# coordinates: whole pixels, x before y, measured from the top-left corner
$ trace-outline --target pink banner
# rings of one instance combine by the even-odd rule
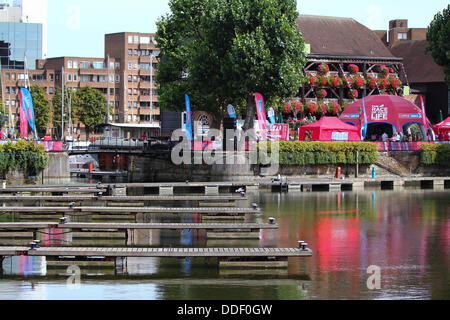
[[[427,119],[425,110],[425,106],[424,101],[422,96],[420,96],[422,109],[422,118],[424,125],[425,131],[427,132],[427,136],[428,136],[428,132]]]
[[[267,126],[266,121],[267,121],[264,104],[263,97],[260,93],[255,93],[256,110],[257,110],[258,119],[260,131],[260,137],[262,141],[266,141],[267,139]]]
[[[20,133],[23,138],[27,138],[28,136],[28,122],[27,115],[24,110],[23,107],[22,95],[20,94],[19,93],[20,100],[20,104],[19,108],[20,112]]]
[[[270,126],[270,129],[268,133],[269,139],[272,141],[288,141],[289,139],[289,124],[274,124]]]

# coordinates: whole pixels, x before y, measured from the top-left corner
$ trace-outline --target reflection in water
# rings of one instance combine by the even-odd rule
[[[290,259],[288,271],[276,271],[220,270],[214,267],[216,261],[201,259],[128,258],[125,262],[125,274],[152,277],[144,281],[125,280],[87,279],[81,289],[85,299],[217,299],[235,299],[237,293],[247,299],[450,299],[450,202],[449,193],[417,190],[394,191],[327,193],[252,193],[246,206],[257,201],[265,215],[261,217],[248,217],[247,222],[266,222],[269,217],[274,217],[279,225],[279,230],[262,230],[260,241],[250,240],[208,240],[204,231],[140,230],[129,236],[132,243],[141,246],[163,246],[202,247],[206,246],[239,247],[269,246],[274,247],[294,247],[299,239],[308,242],[314,254],[312,258]],[[172,215],[164,216],[151,214],[138,216],[138,222],[201,222],[201,215]],[[6,259],[3,264],[4,274],[29,276],[39,274],[36,262],[27,261],[22,267],[12,267]],[[67,298],[77,299],[82,294],[66,292],[64,281],[46,281],[39,282],[45,289],[47,299],[57,296],[56,292],[65,292]],[[368,290],[366,283],[368,277],[367,268],[372,265],[381,267],[381,290]],[[7,292],[14,292],[13,296],[21,300],[31,295],[17,289],[16,281],[8,281],[5,289],[5,282],[0,282]],[[92,245],[115,246],[115,241],[104,239],[96,241]],[[304,281],[295,280],[306,276],[310,280]],[[117,290],[107,290],[113,284]],[[148,293],[143,293],[144,288],[149,289]]]

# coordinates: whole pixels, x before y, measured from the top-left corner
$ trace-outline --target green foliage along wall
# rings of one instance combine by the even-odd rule
[[[429,166],[434,165],[449,167],[450,165],[450,144],[436,144],[426,143],[421,145],[421,156],[420,158],[421,164]]]
[[[25,141],[19,141],[15,144],[8,142],[4,145],[0,145],[0,174],[4,174],[10,171],[18,169],[23,170],[30,176],[35,175],[42,171],[47,166],[48,156],[46,153],[43,145],[36,145],[33,143],[28,143]]]
[[[372,143],[352,142],[311,142],[289,141],[281,141],[279,144],[279,159],[281,165],[298,165],[302,166],[309,165],[351,165],[356,164],[356,153],[359,152],[359,164],[372,164],[378,161],[377,153],[378,149],[377,145]],[[268,150],[270,153],[271,147],[269,142]],[[259,143],[259,149],[264,147]]]

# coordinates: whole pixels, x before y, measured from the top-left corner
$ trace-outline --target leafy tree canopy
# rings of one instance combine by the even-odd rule
[[[44,88],[37,85],[31,86],[30,92],[32,96],[34,108],[36,129],[40,136],[46,134],[47,129],[50,125],[51,117],[51,103],[46,97]]]
[[[208,111],[219,121],[224,115],[228,104],[234,104],[238,110],[245,110],[246,128],[252,125],[255,111],[254,92],[260,92],[269,103],[277,99],[291,96],[297,93],[303,77],[302,69],[306,62],[306,55],[304,51],[304,41],[297,27],[296,20],[298,16],[295,0],[171,0],[169,4],[171,12],[157,22],[158,29],[156,37],[161,53],[161,60],[157,77],[159,84],[160,105],[164,108],[179,110],[184,108],[184,94],[189,93],[194,108]]]
[[[441,14],[441,12],[437,13],[428,28],[427,39],[429,46],[426,50],[432,53],[431,54],[436,63],[444,68],[444,71],[447,84],[450,84],[450,4]]]
[[[105,123],[107,112],[107,102],[105,97],[99,90],[88,87],[85,87],[78,90],[75,95],[76,97],[75,102],[76,103],[72,102],[75,107],[76,116],[82,124],[83,123],[86,128],[87,135],[97,126],[101,124]]]

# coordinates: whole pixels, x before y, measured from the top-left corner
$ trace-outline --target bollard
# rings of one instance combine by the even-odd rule
[[[89,165],[89,173],[93,173],[93,162],[90,162]]]
[[[67,220],[67,218],[65,217],[63,217],[58,220],[60,220],[60,224],[65,224]]]
[[[269,217],[269,224],[273,225],[274,223],[275,225],[275,218],[271,217],[270,219]]]
[[[342,168],[341,167],[337,167],[336,170],[336,178],[338,179],[342,178],[341,177]]]
[[[301,249],[304,251],[306,251],[306,246],[307,248],[308,243],[304,242],[303,244],[302,242]]]
[[[304,242],[305,241],[298,241],[298,248],[302,248],[302,246]]]
[[[258,205],[256,203],[252,203],[253,210],[254,208],[255,210],[258,209]]]

